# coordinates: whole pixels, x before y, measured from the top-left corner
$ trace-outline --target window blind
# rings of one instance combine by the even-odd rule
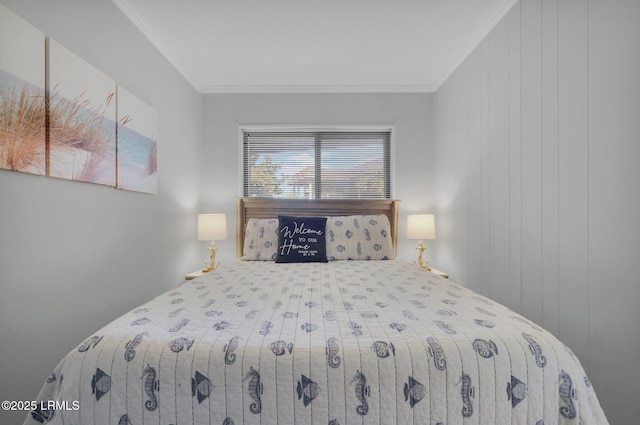
[[[256,197],[323,199],[353,199],[390,198],[390,131],[379,131],[301,132],[243,132],[243,166],[244,196]]]

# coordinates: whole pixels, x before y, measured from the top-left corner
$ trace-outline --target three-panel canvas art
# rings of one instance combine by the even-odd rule
[[[28,173],[111,186],[122,189],[153,194],[157,192],[157,143],[155,139],[155,114],[152,108],[118,85],[110,78],[5,8],[0,4],[0,168]]]

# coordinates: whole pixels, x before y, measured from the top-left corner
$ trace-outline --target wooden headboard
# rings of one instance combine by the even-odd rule
[[[252,218],[276,218],[280,215],[305,216],[334,216],[382,214],[388,216],[391,227],[391,235],[395,255],[397,251],[398,200],[379,199],[371,200],[348,200],[326,199],[315,200],[301,199],[239,198],[237,202],[236,235],[237,257],[241,257],[243,253],[244,235],[247,222]]]

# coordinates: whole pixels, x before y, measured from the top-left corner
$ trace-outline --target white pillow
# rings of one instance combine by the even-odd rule
[[[242,260],[257,261],[274,261],[276,257],[278,237],[277,233],[278,227],[278,218],[262,219],[251,218],[247,223],[245,233]]]
[[[390,227],[388,217],[384,215],[355,215],[351,216],[332,216],[327,218],[326,228],[327,248],[327,260],[385,260],[394,258]]]

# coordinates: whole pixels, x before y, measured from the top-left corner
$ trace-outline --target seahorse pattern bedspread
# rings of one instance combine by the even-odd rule
[[[183,285],[128,313],[91,336],[59,363],[42,389],[40,401],[79,402],[80,410],[38,410],[30,412],[25,423],[76,424],[323,424],[537,424],[607,424],[606,419],[582,367],[570,350],[547,332],[507,308],[451,282],[402,261],[336,261],[328,263],[280,264],[269,262],[235,262]]]

